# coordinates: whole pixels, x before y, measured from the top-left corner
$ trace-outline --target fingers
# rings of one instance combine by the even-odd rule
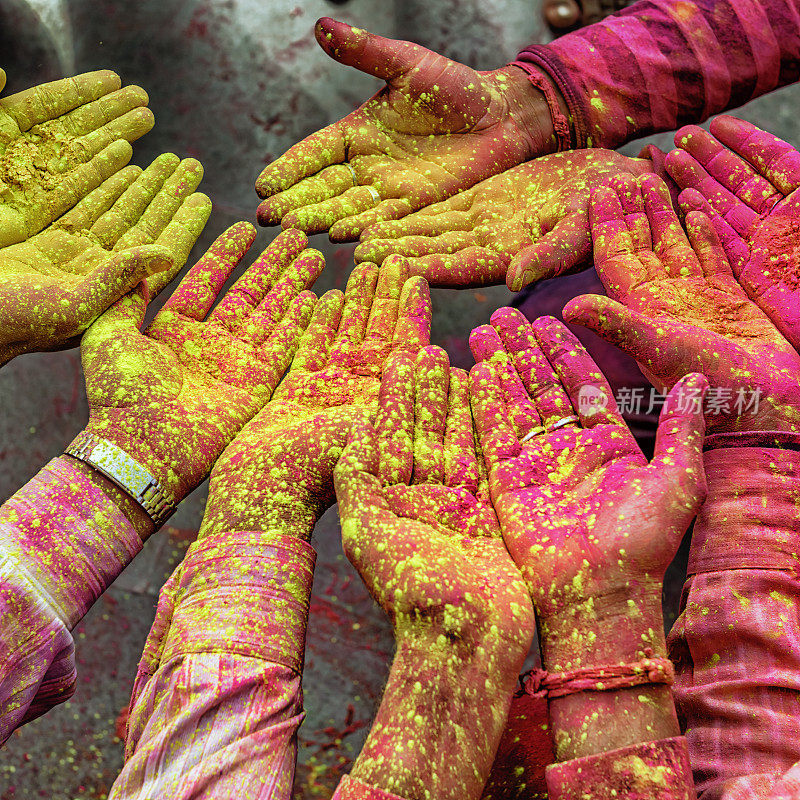
[[[679,196],[680,207],[685,217],[694,212],[703,213],[709,218],[714,229],[721,242],[727,258],[735,275],[739,276],[749,260],[750,253],[748,245],[730,224],[718,213],[714,210],[710,204],[697,190],[689,188],[682,191]]]
[[[382,378],[379,396],[379,408],[375,425],[378,436],[378,447],[381,479],[384,485],[410,484],[414,466],[415,376],[414,358],[411,354],[399,352],[391,355],[387,361]]]
[[[91,233],[106,249],[112,249],[123,235],[139,221],[147,208],[163,187],[166,180],[173,174],[180,164],[180,159],[172,154],[162,154],[155,159],[136,179],[107,211],[97,218],[91,226]]]
[[[747,160],[785,196],[800,187],[800,153],[786,142],[762,130],[748,122],[726,115],[722,115],[711,121],[711,133],[727,146]]]
[[[654,252],[658,254],[665,254],[674,248],[687,245],[687,240],[673,207],[671,197],[665,183],[655,175],[646,175],[638,179],[644,199],[646,212],[650,227]]]
[[[417,235],[404,236],[400,238],[371,239],[356,248],[356,259],[360,261],[367,260],[372,260],[376,263],[380,263],[390,255],[400,255],[411,258],[416,258],[427,255],[434,254],[454,253],[479,244],[473,230],[451,230],[435,236]]]
[[[342,64],[351,66],[370,75],[389,81],[411,70],[429,51],[424,48],[409,42],[388,39],[348,25],[324,16],[318,21],[315,28],[315,35],[320,46],[332,58]]]
[[[47,196],[47,205],[48,209],[45,222],[56,219],[86,197],[104,182],[126,166],[132,156],[132,148],[127,141],[115,141],[86,163],[79,165],[71,172],[64,176],[56,188]]]
[[[331,226],[339,220],[357,215],[376,206],[381,201],[376,191],[373,187],[351,185],[340,194],[318,203],[305,205],[294,210],[284,215],[281,222],[283,228],[297,228],[311,234],[328,231]]]
[[[363,508],[365,495],[378,493],[380,489],[379,473],[378,436],[373,426],[360,420],[353,420],[346,445],[334,469],[334,483],[340,516],[344,522],[354,519]],[[343,543],[351,559],[349,541],[353,533],[351,526],[343,523],[342,530]],[[358,559],[354,559],[354,563],[358,563]]]
[[[166,302],[162,311],[167,309],[173,312],[201,321],[206,317],[228,277],[255,240],[256,232],[251,224],[244,222],[237,222],[220,235],[211,245],[207,251],[189,271]]]
[[[505,278],[510,258],[506,253],[498,253],[486,247],[468,247],[452,254],[442,253],[407,259],[412,274],[424,277],[431,286],[446,288],[468,288],[502,284]]]
[[[665,163],[670,174],[681,188],[692,188],[708,200],[713,207],[739,234],[744,235],[758,219],[758,214],[739,198],[708,173],[699,162],[688,153],[678,149],[669,153]]]
[[[111,121],[107,124],[76,139],[70,144],[70,151],[77,153],[81,153],[84,159],[89,159],[98,153],[110,144],[119,140],[134,142],[146,134],[153,128],[155,121],[154,114],[147,108],[141,107],[134,109]]]
[[[212,313],[212,319],[234,332],[240,322],[251,314],[277,282],[279,277],[307,248],[308,238],[299,231],[293,230],[280,233],[227,292]],[[311,261],[317,263],[322,256],[316,250],[309,250],[307,255],[311,256]]]
[[[508,308],[502,308],[494,312],[491,318],[492,325],[498,333],[504,349],[510,356],[516,372],[519,376],[528,396],[532,399],[542,424],[546,427],[561,419],[574,413],[570,400],[559,378],[545,354],[538,340],[537,328],[531,325],[519,310]],[[551,317],[536,320],[540,327],[545,324],[545,320],[553,322]],[[530,429],[521,431],[523,438]]]
[[[399,219],[410,213],[413,209],[411,203],[405,199],[388,199],[382,201],[377,205],[355,215],[341,219],[330,226],[329,237],[332,242],[348,242],[355,241],[374,225],[382,221]],[[375,260],[370,258],[363,258],[357,260]]]
[[[95,100],[119,89],[121,85],[120,77],[109,69],[81,74],[77,76],[39,85],[0,100],[0,108],[12,117],[22,132],[27,131],[34,125],[56,118],[84,104]]]
[[[634,240],[628,227],[619,197],[612,188],[600,186],[592,191],[590,206],[590,224],[595,264],[601,264],[607,261],[632,254],[634,250]]]
[[[7,78],[5,73],[4,70],[0,69],[0,92],[4,89],[6,82]]]
[[[291,148],[263,170],[256,182],[256,192],[260,198],[269,198],[292,187],[327,167],[342,162],[345,158],[345,142],[339,128],[339,123],[335,123],[305,138]],[[258,220],[260,225],[277,224],[282,214],[291,209],[282,200],[275,204],[260,205],[258,212]]]
[[[161,188],[132,227],[118,239],[114,249],[126,249],[133,246],[155,243],[173,219],[181,206],[196,190],[203,178],[203,168],[199,161],[190,158],[182,160],[172,174],[166,178]],[[158,243],[170,244],[166,241]]]
[[[450,367],[447,355],[441,348],[429,346],[420,351],[415,362],[415,392],[413,444],[414,462],[412,480],[413,484],[430,483],[442,484],[444,478],[444,441],[448,404],[449,379]]]
[[[512,258],[507,270],[506,283],[511,291],[519,291],[525,286],[538,281],[575,271],[578,266],[588,264],[591,256],[591,239],[588,216],[584,210],[569,215],[560,220],[553,229],[532,245],[522,250]]]
[[[435,237],[456,230],[466,231],[473,229],[472,216],[467,210],[454,209],[451,198],[426,208],[423,212],[413,213],[401,219],[387,221],[373,225],[365,232],[364,245],[373,241],[383,241],[392,242],[407,237]]]
[[[59,118],[59,126],[67,133],[81,142],[80,137],[96,132],[113,123],[117,122],[131,112],[147,106],[149,99],[145,90],[137,86],[129,86],[107,94],[96,100],[85,104]],[[108,139],[107,143],[117,138],[125,138],[129,141],[134,141],[123,134],[127,131],[127,126],[116,126],[118,134]],[[147,115],[153,121],[152,113],[148,111]]]
[[[509,420],[503,393],[498,380],[498,366],[490,362],[483,362],[474,366],[469,374],[470,402],[481,450],[489,470],[502,460],[515,457],[521,452],[521,446],[517,435]]]
[[[403,285],[399,303],[397,323],[394,330],[392,345],[393,351],[403,351],[415,353],[421,348],[430,344],[432,309],[429,287],[427,281],[420,277],[410,277]]]
[[[481,472],[478,466],[474,428],[469,402],[469,376],[464,370],[451,368],[448,395],[448,405],[444,443],[444,482],[446,486],[462,488],[474,495],[478,494],[481,478]]]
[[[707,278],[722,277],[734,280],[732,269],[720,240],[709,217],[705,214],[700,212],[690,212],[685,219],[686,229],[690,245],[697,256],[704,274]]]
[[[330,348],[337,332],[344,304],[344,294],[338,290],[330,290],[324,294],[317,303],[308,327],[300,341],[297,353],[292,364],[292,370],[318,371],[324,368],[328,361]]]
[[[571,407],[562,418],[577,413],[582,426],[587,428],[600,424],[612,424],[627,429],[617,408],[610,385],[589,354],[574,335],[561,323],[553,317],[540,317],[531,326],[542,351],[554,369],[569,399]]]
[[[350,276],[345,292],[344,305],[338,331],[330,352],[330,362],[349,365],[354,355],[359,349],[364,336],[378,279],[379,268],[374,264],[364,263],[355,267]]]
[[[389,260],[380,267],[375,293],[370,311],[364,338],[365,344],[372,341],[378,346],[391,344],[397,324],[400,301],[403,287],[409,275],[407,262],[402,257]]]
[[[640,186],[635,177],[628,173],[621,173],[609,179],[608,184],[617,194],[624,216],[625,222],[632,239],[635,250],[652,250],[652,234]]]
[[[145,278],[171,268],[172,262],[169,251],[158,246],[147,246],[113,254],[96,270],[89,275],[79,284],[74,293],[77,307],[82,309],[81,316],[83,322],[87,323],[99,315],[114,302],[137,286]]]
[[[705,422],[702,403],[709,388],[708,380],[701,374],[691,373],[678,382],[669,393],[661,412],[656,437],[654,456],[651,463],[667,481],[671,488],[671,494],[693,510],[698,508],[705,496],[705,485],[702,449],[705,433]]]

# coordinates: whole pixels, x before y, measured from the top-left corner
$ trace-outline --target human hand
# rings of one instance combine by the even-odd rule
[[[666,658],[661,607],[662,578],[706,492],[701,450],[704,431],[702,397],[709,385],[702,375],[690,375],[678,383],[668,396],[661,415],[653,459],[649,465],[617,410],[609,384],[578,340],[556,319],[544,316],[531,324],[517,311],[505,307],[492,315],[492,325],[475,329],[470,341],[478,363],[470,373],[470,394],[477,431],[488,471],[491,496],[508,550],[524,578],[536,609],[543,663],[550,672],[635,662],[648,654]],[[569,696],[550,701],[550,716],[558,760],[566,760],[643,741],[677,735],[677,721],[667,686],[650,686]]]
[[[353,269],[344,294],[332,289],[320,299],[289,370],[268,404],[234,439],[217,462],[212,473],[209,498],[200,536],[219,530],[274,530],[308,539],[320,515],[334,502],[333,469],[346,442],[352,420],[371,420],[376,413],[381,377],[392,353],[406,352],[412,355],[429,343],[431,311],[428,287],[423,278],[410,278],[404,258],[389,259],[380,269],[374,264],[362,264]]]
[[[800,347],[800,164],[800,153],[789,144],[745,121],[727,115],[712,120],[711,127],[714,136],[695,126],[686,126],[677,132],[675,138],[678,149],[668,155],[666,163],[671,175],[684,190],[679,197],[684,212],[701,211],[709,216],[731,264],[735,275],[749,296],[760,306],[795,349]]]
[[[410,212],[450,196],[494,174],[556,149],[551,119],[543,93],[534,88],[521,68],[509,66],[486,72],[477,71],[409,42],[388,39],[325,17],[317,22],[315,33],[320,46],[335,60],[387,81],[387,85],[350,115],[302,140],[262,171],[255,189],[264,200],[257,211],[260,225],[279,224],[313,233],[329,230],[332,241],[354,241],[363,229],[380,220],[399,218]]]
[[[321,253],[306,248],[307,238],[296,231],[287,231],[275,239],[210,311],[227,279],[254,241],[255,231],[250,224],[239,221],[222,234],[189,271],[144,334],[139,332],[147,304],[142,289],[128,294],[101,316],[84,335],[81,350],[91,417],[85,431],[112,442],[147,469],[178,502],[202,481],[221,452],[242,426],[266,403],[294,355],[301,334],[308,322],[316,299],[308,290],[325,265]]]
[[[175,155],[163,154],[144,171],[137,167],[126,167],[109,178],[54,223],[25,241],[0,249],[0,365],[21,353],[78,346],[80,334],[107,308],[145,278],[151,296],[160,291],[182,267],[210,215],[211,202],[204,194],[194,193],[203,175],[202,166],[194,159],[179,160]]]
[[[612,151],[598,150],[580,150],[548,155],[511,168],[449,198],[396,221],[379,222],[365,229],[355,253],[355,259],[380,262],[392,253],[408,256],[412,272],[426,277],[432,285],[457,288],[495,284],[505,281],[513,292],[530,283],[567,273],[589,263],[591,254],[588,207],[591,188],[621,172],[637,175],[652,171],[649,160],[627,158]]]
[[[0,100],[0,247],[23,241],[44,228],[128,163],[132,154],[130,143],[147,133],[154,125],[153,114],[146,107],[149,96],[138,86],[121,87],[120,77],[107,69],[39,85]],[[6,83],[4,74],[0,88]]]
[[[590,214],[594,244],[595,267],[610,297],[587,295],[573,299],[564,309],[564,320],[585,325],[636,359],[645,375],[662,391],[690,372],[701,372],[709,378],[716,401],[706,420],[711,432],[767,430],[797,430],[800,423],[800,391],[797,380],[800,369],[800,357],[761,309],[751,301],[735,278],[707,215],[692,211],[686,218],[687,234],[680,226],[663,182],[649,175],[634,182],[624,177],[614,183],[615,189],[601,188],[593,193]]]
[[[381,388],[380,408],[375,425],[357,421],[334,473],[345,550],[374,598],[391,617],[398,650],[377,717],[350,776],[404,797],[479,798],[501,735],[518,672],[530,646],[534,624],[528,592],[501,539],[497,519],[488,498],[486,476],[478,461],[467,394],[467,374],[450,368],[445,352],[428,346],[416,357],[399,353],[389,361]],[[482,708],[480,724],[475,724],[475,708]]]

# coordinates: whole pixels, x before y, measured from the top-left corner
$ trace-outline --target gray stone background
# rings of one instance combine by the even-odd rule
[[[214,212],[192,256],[196,258],[225,227],[239,219],[254,220],[257,199],[252,187],[261,167],[302,137],[349,112],[379,87],[375,80],[330,61],[315,44],[312,31],[315,19],[326,14],[388,36],[410,39],[478,68],[489,69],[509,61],[524,44],[551,38],[541,19],[539,0],[173,0],[126,2],[120,0],[0,0],[0,65],[8,72],[8,93],[47,80],[96,68],[114,68],[126,82],[146,87],[157,122],[154,131],[135,145],[135,162],[143,166],[165,150],[201,159],[207,173],[201,188],[214,200]],[[73,699],[15,733],[0,754],[0,800],[83,800],[104,798],[121,765],[120,713],[126,708],[138,657],[153,616],[159,587],[181,557],[200,523],[206,498],[205,484],[184,501],[168,528],[155,537],[76,629],[79,686]],[[390,629],[342,555],[335,508],[322,519],[313,538],[318,554],[304,681],[307,717],[302,728],[296,798],[327,797],[358,751],[380,697],[392,649]],[[87,413],[78,353],[24,355],[0,371],[0,501],[11,495],[83,428]],[[480,290],[434,290],[434,342],[445,347],[457,365],[470,366],[466,338],[471,328],[488,320],[492,310],[512,300],[505,286]],[[740,114],[800,146],[797,85],[750,104]],[[328,265],[316,289],[343,288],[352,264],[352,246],[336,247],[319,235],[311,243],[325,252]],[[682,577],[677,563],[669,581],[667,619],[672,618]],[[262,230],[252,252],[267,245],[276,230]],[[672,142],[667,133],[653,139],[664,149]],[[624,151],[634,155],[641,144],[631,144]]]

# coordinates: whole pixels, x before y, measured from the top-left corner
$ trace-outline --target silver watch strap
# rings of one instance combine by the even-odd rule
[[[158,528],[174,512],[175,500],[146,469],[116,445],[104,439],[84,431],[80,433],[66,449],[65,453],[89,464],[108,478],[135,500],[151,518]]]

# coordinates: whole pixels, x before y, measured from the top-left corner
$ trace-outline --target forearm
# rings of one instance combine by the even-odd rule
[[[363,783],[408,799],[435,797],[439,800],[478,798],[488,776],[506,719],[519,668],[525,655],[517,645],[486,643],[478,646],[455,642],[428,632],[424,635],[399,634],[396,653],[382,701],[365,744],[350,774]]]
[[[543,664],[548,671],[557,673],[582,668],[635,663],[646,657],[666,657],[661,606],[660,581],[650,586],[626,589],[612,596],[594,598],[553,618],[540,621]],[[665,684],[645,684],[609,691],[587,691],[550,699],[549,708],[557,759],[561,761],[583,757],[639,743],[672,737],[680,734],[670,687]]]
[[[676,0],[642,0],[604,20],[563,36],[548,45],[531,45],[520,53],[517,60],[538,66],[554,80],[569,109],[576,147],[597,146],[612,148],[653,132],[677,129],[682,123],[697,122],[797,80],[800,51],[800,4],[795,0],[700,0],[692,4]]]
[[[311,546],[292,537],[244,531],[216,533],[194,543],[161,594],[155,621],[147,641],[132,694],[126,750],[126,764],[110,795],[115,798],[162,796],[187,799],[206,795],[210,788],[216,796],[290,797],[296,750],[296,732],[303,717],[300,683],[304,656],[305,633],[315,557]],[[154,774],[150,765],[157,758],[161,768]]]

